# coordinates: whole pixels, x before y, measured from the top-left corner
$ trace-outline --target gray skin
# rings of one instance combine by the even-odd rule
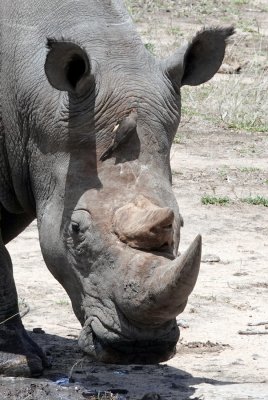
[[[0,0],[1,35],[0,166],[0,372],[9,375],[39,375],[48,364],[45,355],[28,336],[18,315],[17,295],[12,273],[12,264],[5,245],[22,231],[32,221],[37,218],[42,253],[48,268],[70,296],[75,313],[83,328],[78,342],[84,350],[103,362],[158,362],[170,358],[174,353],[179,334],[175,318],[184,308],[196,281],[200,264],[201,238],[197,237],[185,254],[178,256],[181,219],[171,185],[170,148],[180,120],[180,86],[185,85],[198,85],[208,80],[216,73],[222,62],[228,37],[234,32],[232,28],[219,28],[203,30],[167,60],[156,60],[145,48],[122,2],[118,0],[80,0],[74,1]],[[132,126],[126,128],[128,140],[119,141],[107,158],[101,156],[106,150],[111,148],[117,129],[128,125],[128,117]],[[130,116],[134,109],[135,119]]]

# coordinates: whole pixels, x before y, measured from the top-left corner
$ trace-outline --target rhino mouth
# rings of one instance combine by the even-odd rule
[[[171,335],[169,334],[162,338],[131,339],[122,335],[114,334],[108,339],[97,334],[94,330],[91,323],[91,325],[86,327],[86,332],[83,328],[79,340],[79,344],[85,353],[89,354],[99,361],[107,363],[116,364],[153,364],[165,361],[173,357],[176,352],[176,345],[179,338],[179,329],[177,328],[172,330]]]
[[[105,363],[126,364],[153,364],[168,360],[173,357],[176,351],[176,345],[177,341],[170,341],[152,340],[132,341],[122,340],[114,341],[111,343],[105,343],[93,333],[93,337],[94,347],[98,349],[97,355],[97,359]]]

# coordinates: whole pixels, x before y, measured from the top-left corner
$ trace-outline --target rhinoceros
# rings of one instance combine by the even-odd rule
[[[0,0],[1,17],[0,179],[0,372],[10,375],[26,375],[39,376],[48,364],[44,353],[27,334],[20,317],[11,261],[5,245],[22,232],[36,217],[42,254],[47,267],[68,293],[74,312],[82,326],[79,343],[83,350],[101,361],[109,363],[156,363],[173,357],[179,335],[175,317],[183,311],[198,276],[201,250],[201,236],[197,236],[186,252],[180,255],[178,251],[182,220],[172,188],[170,149],[180,121],[180,87],[184,85],[199,85],[209,80],[218,70],[222,62],[229,36],[233,34],[233,27],[203,29],[166,60],[156,59],[145,47],[122,0],[39,0]]]

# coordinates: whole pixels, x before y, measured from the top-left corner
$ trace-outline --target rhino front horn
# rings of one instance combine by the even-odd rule
[[[122,311],[138,324],[159,325],[172,320],[183,311],[187,303],[188,298],[194,287],[199,273],[201,254],[201,237],[199,234],[189,247],[187,251],[173,261],[149,255],[145,257],[141,255],[134,258],[125,271],[125,276],[124,284],[117,287],[116,295]]]
[[[157,319],[162,322],[174,318],[183,311],[187,303],[188,298],[196,283],[200,267],[201,255],[202,239],[200,235],[198,235],[188,248],[186,252],[181,255],[173,261],[156,269],[155,273],[150,283],[149,293],[149,297],[154,298],[156,303],[156,308],[152,312],[151,316],[157,323]]]

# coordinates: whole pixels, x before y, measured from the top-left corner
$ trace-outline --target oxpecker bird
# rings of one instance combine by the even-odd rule
[[[103,161],[110,157],[115,149],[120,145],[127,142],[132,134],[135,132],[137,125],[137,121],[138,115],[136,109],[132,109],[132,110],[128,116],[123,119],[120,123],[116,125],[113,131],[114,136],[111,144],[108,148],[108,149],[104,151],[100,157],[100,160]]]

